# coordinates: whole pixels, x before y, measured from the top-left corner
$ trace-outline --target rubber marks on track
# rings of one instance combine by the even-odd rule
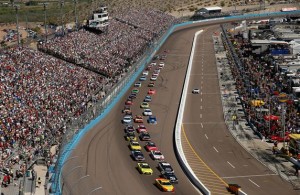
[[[182,128],[181,135],[182,139],[181,139],[183,151],[185,155],[187,161],[189,165],[198,179],[202,182],[205,186],[213,195],[218,194],[230,194],[227,190],[227,183],[209,168],[197,154],[191,145],[187,138],[183,125],[182,124]]]

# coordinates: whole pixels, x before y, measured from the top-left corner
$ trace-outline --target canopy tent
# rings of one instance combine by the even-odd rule
[[[250,105],[253,106],[257,107],[260,106],[264,105],[266,103],[262,100],[251,100]]]
[[[265,115],[264,118],[266,121],[277,120],[279,120],[279,116],[271,115]]]

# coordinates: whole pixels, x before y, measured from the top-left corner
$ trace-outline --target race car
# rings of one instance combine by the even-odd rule
[[[141,150],[141,147],[139,143],[135,141],[131,140],[129,144],[130,149],[133,150]]]
[[[140,106],[140,108],[149,108],[149,103],[145,102],[142,102]]]
[[[131,111],[131,107],[129,106],[124,106],[124,110],[123,108],[122,113],[132,112]]]
[[[144,76],[148,76],[149,72],[147,71],[143,71],[142,75]]]
[[[158,149],[155,143],[153,142],[147,142],[145,146],[146,151],[149,151],[147,152],[158,150]]]
[[[175,190],[174,186],[172,185],[168,179],[162,178],[158,178],[156,179],[155,180],[155,184],[161,191],[168,192],[174,192]]]
[[[147,80],[146,76],[141,76],[139,79],[139,81],[146,81]]]
[[[127,132],[125,135],[125,139],[128,141],[132,140],[134,141],[138,140],[137,139],[135,135],[135,133],[131,132]]]
[[[151,116],[152,114],[152,113],[151,109],[144,109],[143,115],[146,116]]]
[[[147,132],[142,132],[139,137],[141,141],[151,141],[151,138],[149,133]]]
[[[147,120],[148,123],[151,124],[157,124],[157,120],[155,116],[151,115],[153,116],[149,116]]]
[[[140,150],[133,150],[135,151],[131,151],[131,155],[134,160],[137,161],[144,161],[145,159],[144,155],[143,154]]]
[[[130,92],[133,94],[138,94],[139,93],[139,89],[135,88]]]
[[[125,103],[125,105],[133,105],[133,101],[132,100],[128,100],[128,98]]]
[[[158,167],[162,174],[169,173],[174,173],[174,171],[171,165],[169,164],[171,163],[163,162],[159,162],[158,165]]]
[[[141,85],[141,82],[138,82],[134,84],[134,87],[141,87],[142,83]]]
[[[136,115],[134,119],[134,122],[137,123],[143,123],[143,117],[139,115]]]
[[[165,65],[165,63],[164,62],[160,62],[159,64],[159,68],[163,68]]]
[[[149,95],[153,95],[156,94],[156,90],[152,89],[149,89],[148,92]]]
[[[150,79],[152,81],[156,81],[158,76],[152,75]]]
[[[171,183],[178,183],[178,180],[175,174],[173,173],[165,173],[161,175],[163,178],[170,180]]]
[[[122,120],[122,123],[126,124],[130,124],[132,121],[132,116],[130,115],[125,115]]]
[[[147,127],[146,129],[145,125],[141,124],[142,125],[138,125],[137,131],[138,133],[147,132]]]
[[[129,96],[129,98],[134,99],[137,97],[137,94],[133,93],[132,92]]]
[[[154,82],[150,82],[148,85],[148,87],[154,87],[155,85],[155,83]]]
[[[151,175],[153,174],[153,170],[151,168],[148,163],[142,162],[144,163],[140,163],[136,164],[138,165],[137,167],[138,171],[142,174],[146,174]]]
[[[157,150],[153,150],[152,152],[151,150],[150,157],[154,160],[164,160],[164,156],[161,152]]]
[[[144,102],[151,102],[152,100],[151,96],[150,95],[147,95],[146,97],[145,95]]]
[[[131,132],[132,133],[136,132],[135,131],[135,130],[134,126],[130,125],[127,125],[125,128],[125,133]]]

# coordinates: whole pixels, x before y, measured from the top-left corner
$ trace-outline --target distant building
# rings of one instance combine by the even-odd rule
[[[86,28],[90,29],[101,30],[105,27],[108,26],[109,22],[109,18],[108,11],[106,6],[100,6],[100,8],[93,12],[92,16],[86,21]]]
[[[221,13],[222,8],[221,7],[217,7],[218,6],[214,7],[205,7],[200,9],[196,11],[196,14],[216,14]]]

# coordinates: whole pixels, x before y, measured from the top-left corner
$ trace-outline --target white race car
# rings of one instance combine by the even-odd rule
[[[143,115],[146,116],[151,116],[152,114],[152,113],[151,109],[144,109]]]
[[[150,155],[153,160],[164,160],[164,155],[158,150],[154,150],[156,151],[151,151],[151,154]]]

